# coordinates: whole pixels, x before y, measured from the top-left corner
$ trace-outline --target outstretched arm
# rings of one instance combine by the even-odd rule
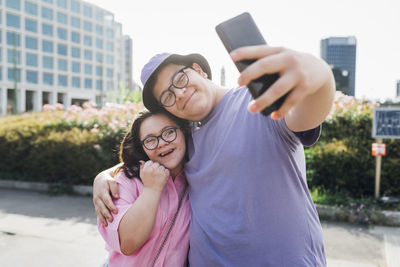
[[[280,47],[273,47],[266,45],[259,46],[250,46],[237,49],[231,52],[231,56],[234,61],[238,61],[246,59],[256,59],[256,61],[245,69],[241,74],[238,81],[240,85],[247,85],[250,81],[259,77],[265,74],[279,73],[280,77],[270,88],[255,100],[249,104],[249,111],[254,112],[259,112],[274,102],[289,91],[289,93],[279,110],[275,111],[271,115],[273,119],[278,119],[284,117],[288,128],[296,132],[302,131],[314,128],[323,122],[330,111],[333,101],[335,90],[335,85],[332,72],[327,64],[323,61],[309,54],[303,53]]]

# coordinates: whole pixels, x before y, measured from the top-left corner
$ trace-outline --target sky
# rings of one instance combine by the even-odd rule
[[[396,81],[400,79],[400,0],[383,0],[379,1],[367,0],[249,0],[205,0],[201,1],[163,0],[158,1],[150,0],[145,1],[131,0],[85,0],[113,13],[116,21],[122,24],[123,34],[129,35],[133,40],[133,79],[141,85],[140,78],[141,69],[153,55],[163,52],[183,54],[199,53],[206,57],[210,64],[213,75],[213,81],[219,84],[221,68],[224,67],[226,72],[226,87],[236,86],[239,74],[215,31],[215,26],[220,23],[244,12],[250,12],[268,44],[274,46],[281,46],[308,53],[320,58],[320,40],[331,36],[353,36],[357,37],[356,74],[355,94],[357,98],[380,99],[394,98],[396,93]]]

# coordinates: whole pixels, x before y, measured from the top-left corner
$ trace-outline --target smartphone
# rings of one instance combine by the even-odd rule
[[[246,12],[221,23],[215,27],[217,33],[229,54],[233,50],[245,46],[261,45],[266,44],[266,42],[250,14]],[[266,74],[254,80],[247,86],[253,98],[255,99],[263,93],[279,78],[279,73],[273,74]],[[261,112],[263,115],[267,116],[275,110],[279,109],[285,99],[287,94],[286,94],[280,98]],[[241,72],[249,65],[257,60],[242,60],[244,61],[235,62],[237,69]]]

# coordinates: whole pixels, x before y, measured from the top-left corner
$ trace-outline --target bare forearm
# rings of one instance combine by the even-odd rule
[[[314,128],[322,123],[331,110],[335,92],[335,85],[333,76],[328,66],[326,64],[326,75],[328,77],[323,85],[314,93],[305,97],[304,99],[293,108],[285,118],[285,120],[290,130],[295,131],[295,132],[302,131]]]
[[[126,255],[131,255],[145,243],[152,231],[156,217],[158,207],[161,195],[161,192],[145,187],[139,196],[126,213],[122,219],[118,231],[121,244],[121,251]]]

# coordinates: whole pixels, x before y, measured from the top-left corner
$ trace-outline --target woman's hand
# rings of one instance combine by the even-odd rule
[[[141,160],[140,172],[140,176],[145,187],[152,189],[160,193],[161,193],[164,187],[167,182],[170,175],[170,173],[168,169],[156,162],[150,160],[146,162],[142,161]]]

